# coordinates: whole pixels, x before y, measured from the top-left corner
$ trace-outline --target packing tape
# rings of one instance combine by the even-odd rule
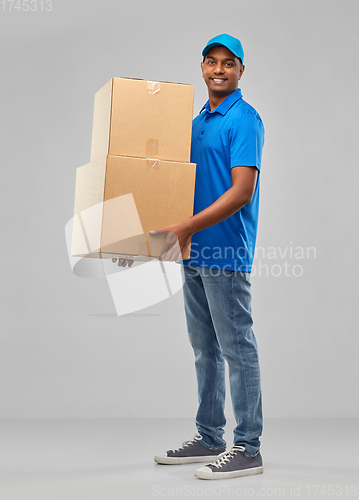
[[[147,89],[148,93],[153,94],[154,94],[160,91],[160,82],[152,81],[147,81]]]
[[[147,167],[151,170],[158,170],[159,168],[158,153],[159,145],[159,141],[155,139],[148,139],[146,143],[146,161]]]
[[[159,160],[154,159],[146,158],[146,163],[149,170],[159,170]]]
[[[146,142],[146,158],[158,158],[159,145],[159,141],[155,139],[148,139]]]

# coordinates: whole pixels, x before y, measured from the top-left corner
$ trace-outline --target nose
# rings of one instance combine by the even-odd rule
[[[223,68],[221,63],[219,62],[218,62],[215,67],[214,69],[214,73],[217,74],[222,74],[223,72]]]

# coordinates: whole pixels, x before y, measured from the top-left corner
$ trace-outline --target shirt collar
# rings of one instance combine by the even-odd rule
[[[232,105],[239,100],[242,96],[241,89],[237,89],[237,90],[228,95],[225,100],[220,103],[213,111],[210,110],[209,99],[202,108],[200,112],[200,113],[204,110],[205,110],[210,113],[214,113],[217,112],[223,115],[225,115]]]

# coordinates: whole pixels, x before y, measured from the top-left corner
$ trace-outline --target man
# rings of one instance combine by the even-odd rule
[[[211,39],[203,50],[202,75],[207,86],[209,99],[193,122],[191,161],[197,164],[194,208],[194,216],[184,222],[160,229],[169,233],[163,259],[176,260],[176,245],[183,251],[192,236],[190,259],[183,261],[182,271],[184,282],[183,288],[188,334],[195,356],[199,405],[196,418],[197,434],[178,448],[155,456],[155,462],[162,464],[172,464],[204,462],[212,462],[196,470],[195,476],[205,479],[221,479],[263,473],[259,438],[262,432],[262,417],[260,375],[256,340],[252,330],[250,277],[257,231],[259,192],[259,178],[264,137],[264,128],[259,114],[243,100],[238,84],[245,70],[243,49],[239,40],[224,34]],[[228,363],[231,395],[236,424],[234,431],[234,446],[226,453],[223,435],[226,421],[224,413],[225,389],[225,359]]]
[[[238,84],[244,72],[244,53],[240,40],[224,34],[211,39],[203,50],[202,75],[207,86],[209,99],[193,122],[191,162],[197,163],[194,208],[194,215],[189,220],[157,230],[168,232],[162,260],[177,260],[192,237],[190,259],[183,261],[182,272],[186,319],[189,337],[195,356],[199,405],[196,418],[197,434],[179,448],[154,456],[158,464],[173,464],[207,462],[207,466],[196,469],[195,476],[204,479],[221,479],[262,473],[263,469],[259,438],[262,432],[262,414],[259,364],[256,340],[252,330],[250,278],[257,230],[259,195],[259,179],[264,133],[262,121],[257,112],[243,100]],[[225,391],[225,360],[228,364],[231,395],[236,425],[234,432],[234,445],[228,452],[223,437],[226,421],[224,413]],[[126,265],[127,261],[120,261],[119,265]]]

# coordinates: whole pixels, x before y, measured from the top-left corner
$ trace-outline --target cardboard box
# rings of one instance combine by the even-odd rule
[[[95,94],[93,128],[90,162],[108,155],[116,155],[147,158],[154,158],[182,162],[190,162],[190,152],[192,125],[194,88],[192,85],[121,78],[113,78]]]
[[[72,247],[72,256],[105,258],[114,257],[126,257],[135,260],[149,260],[160,256],[166,234],[150,235],[147,231],[159,229],[165,226],[183,221],[193,215],[193,207],[196,164],[108,155],[77,169]],[[189,244],[182,257],[189,258],[190,252]]]

